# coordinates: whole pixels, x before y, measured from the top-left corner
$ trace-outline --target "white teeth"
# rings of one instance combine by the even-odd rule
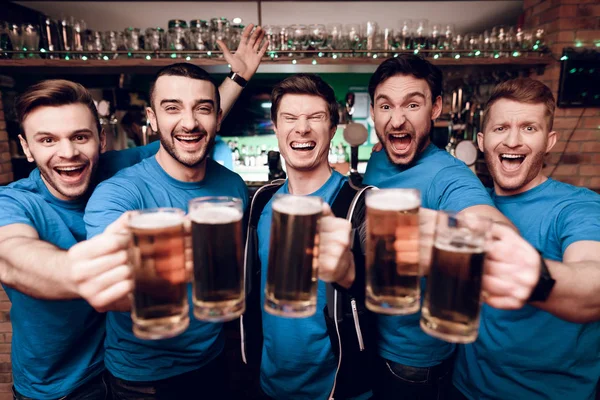
[[[314,143],[294,143],[290,146],[295,149],[310,148],[316,147]]]
[[[55,167],[56,170],[63,171],[67,172],[72,171],[78,170],[84,168],[83,166],[76,166],[74,167]]]
[[[525,155],[521,154],[501,154],[501,157],[507,159],[514,159],[525,158]]]
[[[176,139],[184,141],[193,141],[198,140],[202,137],[198,136],[176,136]]]
[[[410,136],[409,134],[392,134],[390,135],[394,138],[400,139]]]

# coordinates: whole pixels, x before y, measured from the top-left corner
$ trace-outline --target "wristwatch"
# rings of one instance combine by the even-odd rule
[[[540,276],[537,284],[532,292],[531,296],[529,297],[528,302],[541,301],[545,301],[549,296],[556,282],[552,277],[543,257],[541,252],[537,251],[540,253]]]
[[[243,88],[247,85],[248,81],[241,76],[235,72],[231,71],[228,76],[231,79]]]

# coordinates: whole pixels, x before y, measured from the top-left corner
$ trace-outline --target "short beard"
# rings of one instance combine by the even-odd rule
[[[387,156],[389,161],[393,164],[401,167],[405,167],[409,166],[415,162],[430,142],[430,138],[433,122],[431,122],[428,131],[427,135],[419,137],[416,133],[414,138],[417,142],[416,143],[416,150],[412,157],[408,162],[404,163],[399,163],[393,162],[393,159],[391,155],[391,151],[389,151],[387,146],[383,145],[383,148]],[[387,143],[385,140],[387,135],[384,134],[383,138],[376,132],[379,140],[382,144]],[[389,145],[391,146],[391,142]]]
[[[159,136],[161,145],[172,158],[184,166],[188,168],[193,168],[203,163],[206,159],[208,155],[212,153],[212,150],[215,144],[215,137],[210,138],[203,155],[197,160],[192,162],[186,160],[179,156],[176,151],[174,145],[175,138],[171,136],[173,142],[168,142],[162,133],[158,131]],[[205,131],[204,134],[209,135]]]
[[[538,176],[543,167],[545,155],[544,153],[539,153],[531,156],[532,158],[531,165],[525,177],[523,182],[518,182],[510,186],[502,186],[500,180],[497,175],[496,170],[497,168],[501,168],[500,166],[496,167],[494,161],[501,162],[492,152],[484,152],[484,158],[489,171],[495,185],[498,185],[503,191],[515,191],[520,189],[527,185]]]

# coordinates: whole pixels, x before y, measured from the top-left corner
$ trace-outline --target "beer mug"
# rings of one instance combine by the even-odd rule
[[[240,316],[245,310],[244,272],[243,255],[242,230],[243,205],[241,199],[230,197],[202,197],[189,201],[189,217],[191,221],[192,250],[193,258],[193,308],[194,316],[200,320],[216,322],[230,321]]]
[[[481,288],[486,244],[492,224],[490,219],[472,214],[445,213],[438,212],[431,265],[427,281],[426,295],[422,309],[420,325],[425,332],[434,337],[453,343],[470,343],[476,340],[478,332],[481,301]]]
[[[322,213],[322,199],[314,196],[300,196],[285,194],[275,195],[272,205],[272,218],[268,264],[267,279],[265,291],[265,310],[274,315],[299,318],[312,316],[316,310],[318,274],[317,264],[318,232],[319,220]]]
[[[163,339],[175,336],[183,332],[189,326],[189,310],[187,290],[188,279],[185,264],[184,211],[176,208],[155,208],[133,211],[129,217],[128,226],[133,238],[130,261],[132,266],[134,284],[132,313],[133,333],[140,339]]]
[[[416,313],[420,307],[419,241],[419,210],[421,203],[420,191],[416,189],[380,189],[367,192],[366,202],[367,210],[366,263],[366,307],[372,311],[383,314],[394,315],[402,315]]]

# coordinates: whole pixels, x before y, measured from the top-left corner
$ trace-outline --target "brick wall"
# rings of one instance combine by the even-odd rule
[[[12,170],[11,157],[10,150],[9,149],[8,134],[6,129],[6,125],[2,100],[2,94],[0,90],[0,185],[6,184],[12,182],[13,178]]]
[[[548,175],[553,172],[552,178],[579,186],[584,186],[600,192],[600,108],[569,108],[562,109],[558,108],[555,115],[554,129],[559,133],[559,140],[546,159],[546,165],[544,172]],[[543,27],[547,34],[547,41],[555,59],[558,60],[562,55],[563,47],[599,49],[600,41],[600,3],[596,0],[524,0],[525,28]],[[533,76],[549,86],[557,96],[560,73],[560,62],[556,61],[546,67],[543,74]],[[566,142],[573,131],[572,140]]]
[[[9,313],[11,305],[4,291],[0,287],[0,400],[7,400],[12,399],[11,389],[12,385],[11,362],[10,358],[12,334],[12,329],[9,317]],[[2,101],[2,94],[0,90],[0,185],[10,183],[13,179],[11,158]]]
[[[9,313],[11,305],[5,292],[0,287],[0,400],[8,400],[12,399],[11,389],[12,385],[11,361],[10,357],[12,336],[12,327],[10,322]],[[2,93],[0,90],[0,185],[10,183],[13,179],[11,156],[9,148],[8,135],[6,129],[6,125],[2,100]]]

